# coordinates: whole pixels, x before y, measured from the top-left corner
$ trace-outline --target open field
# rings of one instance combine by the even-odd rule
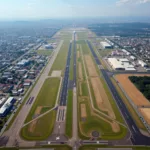
[[[81,67],[83,64],[83,58],[86,62],[87,59],[88,61],[86,64],[87,70],[89,70],[91,75],[95,77],[90,77],[91,79],[94,78],[93,79],[97,78],[100,81],[99,76],[96,69],[92,59],[90,55],[87,57],[86,57],[89,52],[84,42],[80,41],[79,44],[80,49],[83,49],[82,44],[84,44],[84,48],[86,49],[82,50],[82,52],[85,52],[82,58],[81,52],[76,52],[80,54],[78,60],[77,66],[78,76],[78,88],[79,86],[78,95],[78,110],[79,116],[78,114],[79,126],[79,137],[82,139],[89,139],[91,136],[91,132],[95,130],[99,132],[100,132],[102,140],[103,139],[119,139],[125,136],[126,132],[126,130],[122,127],[118,126],[118,124],[105,117],[99,113],[94,111],[91,105],[88,88],[87,82],[87,78],[86,77],[81,79],[81,76],[84,76],[86,69],[85,71],[84,66],[81,72]],[[86,117],[84,118],[80,116],[85,116],[85,109],[86,111]],[[81,109],[81,106],[83,106],[85,107]],[[90,66],[90,69],[87,67]],[[94,72],[93,69],[93,68],[95,68]],[[90,88],[91,90],[94,88]],[[94,74],[92,73],[95,72]],[[111,110],[112,112],[112,107]]]
[[[61,70],[63,74],[66,63],[67,56],[68,52],[69,46],[70,41],[68,39],[66,42],[65,40],[61,48],[59,53],[58,54],[54,63],[49,73],[49,77],[51,75],[52,71],[57,70]]]
[[[60,34],[61,39],[66,40],[71,40],[72,38],[72,33],[74,32],[69,31],[71,32],[65,31],[61,31]]]
[[[24,127],[21,131],[21,135],[24,139],[32,141],[31,140],[35,141],[33,140],[44,140],[49,137],[50,134],[52,133],[54,124],[55,122],[56,115],[56,111],[54,110],[49,113],[40,118],[41,119],[36,120],[36,124],[34,124],[34,127],[31,132],[31,126],[33,122],[30,124]]]
[[[79,61],[79,65],[78,69],[79,67],[78,71],[79,75],[79,79],[82,80],[83,78],[82,69],[82,65]]]
[[[114,79],[112,77],[111,81],[112,79],[112,82],[115,86],[118,92],[126,106],[134,119],[138,127],[143,130],[146,130],[146,128],[142,122],[137,114],[132,106],[129,102],[128,100],[118,85]]]
[[[125,74],[123,75],[116,75],[116,78],[126,92],[127,94],[131,99],[136,106],[150,106],[150,103],[144,96],[136,87],[128,78],[130,76],[134,76],[131,74]],[[136,76],[143,76],[145,75],[140,75],[136,74],[138,75],[133,75]]]
[[[92,59],[90,55],[85,55],[84,57],[88,71],[89,76],[92,77],[98,77],[98,73],[97,72],[94,64]]]
[[[38,55],[43,55],[50,56],[52,54],[53,50],[48,50],[42,49],[44,50],[38,50],[36,51]]]
[[[147,122],[149,125],[150,123],[150,108],[139,108],[140,111]]]
[[[86,32],[81,31],[83,32],[77,32],[78,40],[83,40],[87,39],[88,35],[89,34],[85,31]]]
[[[107,112],[107,113],[111,118],[116,119],[115,115],[113,111],[107,96],[104,90],[103,86],[98,77],[94,78],[91,78],[91,82],[93,89],[96,101],[97,104],[99,108],[103,111]]]
[[[87,117],[86,108],[85,104],[81,104],[80,108],[81,106],[81,118],[86,118]]]
[[[104,50],[98,50],[99,54],[103,57],[105,57],[109,55],[109,53],[110,55],[113,50],[107,49]]]
[[[84,56],[86,64],[89,75],[90,80],[94,94],[94,95],[96,102],[96,103],[100,110],[105,111],[103,112],[107,112],[107,113],[111,118],[116,119],[115,115],[112,108],[108,98],[103,87],[103,84],[102,84],[100,79],[99,78],[98,74],[96,70],[96,68],[90,55],[85,55],[85,58]]]
[[[72,103],[73,95],[73,91],[71,90],[68,91],[67,107],[66,120],[66,134],[70,139],[72,136],[72,119],[73,121],[72,116],[73,102]]]
[[[48,110],[49,110],[54,107],[58,91],[60,80],[59,78],[49,78],[45,80],[45,81],[36,99],[34,104],[33,107],[31,108],[30,113],[28,114],[28,117],[26,118],[26,123]],[[30,140],[35,138],[36,139],[43,139],[48,136],[45,136],[44,132],[47,135],[48,132],[45,131],[50,131],[49,133],[50,134],[50,132],[53,132],[49,130],[46,130],[47,128],[43,128],[43,125],[44,123],[47,124],[47,126],[50,126],[49,124],[50,123],[51,125],[54,124],[51,122],[51,119],[53,120],[55,118],[55,112],[52,112],[44,116],[41,118],[39,120],[32,122],[31,124],[27,125],[28,126],[23,128],[21,133],[24,133],[22,134],[23,137],[28,140],[28,139]],[[45,120],[47,122],[47,118],[50,122],[49,123],[45,123]],[[39,137],[37,136],[37,132],[39,133]],[[48,119],[48,118],[51,118],[51,119]],[[30,135],[31,135],[31,138],[30,138]],[[51,130],[53,129],[51,128]],[[31,133],[29,134],[29,132]],[[40,108],[40,111],[39,108]],[[39,121],[42,120],[42,121]],[[44,120],[44,122],[43,121]]]

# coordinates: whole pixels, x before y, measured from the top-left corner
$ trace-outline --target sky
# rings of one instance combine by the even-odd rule
[[[99,17],[103,16],[103,17],[107,16],[111,17],[112,16],[149,16],[150,18],[150,0],[0,0],[0,20],[4,20],[23,19],[39,19],[58,18],[89,17]]]

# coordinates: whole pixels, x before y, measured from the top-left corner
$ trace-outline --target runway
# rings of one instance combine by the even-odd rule
[[[62,89],[60,97],[60,106],[66,106],[67,102],[67,96],[68,90],[69,72],[70,68],[71,54],[72,46],[72,42],[70,42],[69,49],[68,53],[66,66],[64,76]]]
[[[76,46],[75,33],[74,34],[74,68],[73,66],[74,70],[73,68],[74,78],[73,76],[74,88],[76,85]]]
[[[99,68],[102,73],[103,76],[116,102],[119,108],[122,113],[123,116],[127,123],[132,135],[131,140],[134,145],[150,145],[150,137],[147,137],[142,134],[141,133],[139,129],[135,123],[133,118],[131,117],[130,113],[126,107],[126,106],[123,102],[117,91],[115,87],[111,81],[111,80],[106,70],[102,68]],[[100,66],[101,64],[101,63],[92,46],[90,42],[88,40],[87,42],[89,47],[94,58],[97,65]]]

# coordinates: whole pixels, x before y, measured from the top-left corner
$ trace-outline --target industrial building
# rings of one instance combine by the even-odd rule
[[[108,58],[108,61],[111,66],[114,70],[122,70],[131,71],[135,71],[136,70],[132,64],[130,64],[129,60],[125,58],[120,58],[122,59],[118,58],[119,59],[115,58]]]
[[[129,57],[133,60],[136,60],[136,57],[132,56]]]
[[[148,67],[148,65],[144,62],[142,60],[138,60],[138,63],[143,67]]]
[[[124,49],[122,49],[122,53],[123,51],[126,55],[130,55],[131,53]]]
[[[16,100],[12,97],[9,97],[5,103],[4,103],[0,109],[0,117],[4,117],[7,116],[7,115],[11,110],[15,101]]]
[[[103,41],[104,42],[100,42],[100,46],[101,45],[103,49],[112,49],[113,47],[113,45],[112,45],[107,42]]]
[[[53,46],[51,44],[47,44],[46,46],[45,44],[45,49],[53,49]]]

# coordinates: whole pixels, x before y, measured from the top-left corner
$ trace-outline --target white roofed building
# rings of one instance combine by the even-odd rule
[[[139,60],[138,63],[143,67],[148,67],[148,65],[144,62],[141,60]]]
[[[121,59],[113,58],[108,58],[108,61],[111,66],[114,70],[122,70],[131,71],[135,71],[136,70],[132,64],[131,65],[128,59],[123,59],[125,58]]]
[[[14,98],[13,97],[9,97],[7,100],[0,109],[0,117],[5,117],[10,111],[12,107],[14,102]]]
[[[112,49],[113,47],[113,45],[112,45],[107,42],[103,41],[104,42],[100,42],[100,46],[101,45],[103,49]]]

